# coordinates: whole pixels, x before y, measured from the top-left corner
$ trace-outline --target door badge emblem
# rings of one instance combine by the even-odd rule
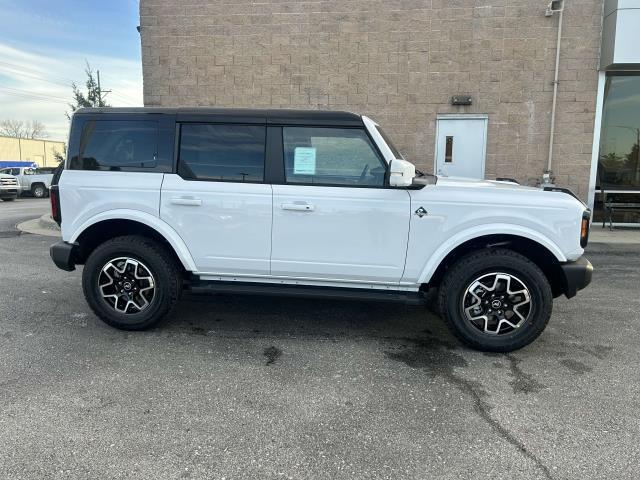
[[[415,212],[415,214],[421,218],[429,213],[427,211],[424,207],[419,207]]]

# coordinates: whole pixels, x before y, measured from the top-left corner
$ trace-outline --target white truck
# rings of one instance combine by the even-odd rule
[[[439,311],[454,334],[470,347],[488,351],[510,351],[529,344],[542,333],[551,316],[554,296],[572,297],[591,282],[592,266],[582,255],[588,239],[590,212],[569,190],[523,187],[512,182],[482,181],[422,175],[400,154],[373,119],[347,112],[194,108],[78,109],[73,116],[65,169],[55,175],[51,192],[52,216],[61,224],[62,240],[51,247],[51,257],[57,266],[68,271],[84,263],[82,282],[86,300],[95,313],[109,325],[126,330],[142,330],[157,324],[174,306],[184,288],[247,294],[272,294],[424,303],[426,291],[437,288]]]
[[[0,173],[5,174],[12,175],[18,179],[22,193],[30,193],[33,197],[42,198],[47,196],[50,188],[54,167],[43,167],[39,168],[27,167],[9,167],[0,169]]]
[[[11,175],[0,172],[0,198],[4,201],[12,201],[16,199],[19,195],[21,190],[17,178]]]

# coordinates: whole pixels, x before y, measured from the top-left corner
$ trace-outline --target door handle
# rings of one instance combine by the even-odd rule
[[[202,204],[202,200],[198,198],[192,197],[172,197],[170,202],[175,205],[194,206],[201,206]]]
[[[284,203],[280,205],[283,210],[302,211],[314,211],[315,207],[313,205],[306,203]]]

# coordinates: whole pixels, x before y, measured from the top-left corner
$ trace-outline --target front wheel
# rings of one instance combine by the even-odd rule
[[[123,236],[109,240],[99,246],[91,253],[84,267],[82,280],[85,297],[90,307],[104,322],[116,328],[127,330],[142,330],[152,327],[167,315],[176,302],[181,288],[179,271],[172,257],[167,250],[156,242],[147,238],[138,236]]]
[[[453,333],[468,346],[482,351],[507,352],[519,349],[529,344],[539,336],[545,328],[551,316],[553,299],[551,288],[546,277],[539,267],[525,257],[513,251],[505,249],[494,249],[475,252],[459,259],[446,274],[439,291],[439,307],[445,322]]]

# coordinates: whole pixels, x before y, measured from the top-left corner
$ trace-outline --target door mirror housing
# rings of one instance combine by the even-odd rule
[[[416,174],[415,166],[411,163],[402,159],[393,159],[390,163],[390,168],[389,185],[393,187],[407,187],[411,186]]]

